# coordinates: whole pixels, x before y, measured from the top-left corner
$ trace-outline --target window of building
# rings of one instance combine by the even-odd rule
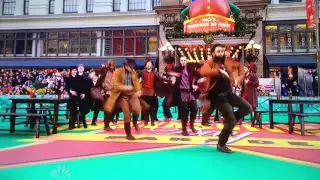
[[[32,56],[32,49],[33,41],[35,40],[34,35],[34,33],[28,32],[19,32],[15,33],[0,33],[0,56]]]
[[[122,0],[113,0],[113,11],[120,11],[121,1]]]
[[[279,25],[280,34],[279,39],[280,37],[280,52],[284,52],[287,53],[292,52],[292,29],[290,25],[281,25],[280,27]]]
[[[40,53],[40,56],[60,56],[64,57],[69,56],[96,56],[97,46],[97,39],[98,37],[96,31],[67,31],[63,32],[44,32],[40,33],[40,37],[39,42],[37,48]]]
[[[153,6],[157,7],[155,6],[161,6],[161,0],[153,0]]]
[[[316,26],[314,25],[315,26],[308,27],[307,38],[308,45],[309,51],[310,52],[316,52]]]
[[[93,12],[93,0],[87,0],[86,3],[86,11],[89,12]]]
[[[29,0],[24,0],[24,15],[28,15],[29,13]]]
[[[1,14],[6,15],[14,15],[15,7],[15,0],[3,0],[3,13]]]
[[[308,48],[307,47],[307,34],[306,29],[307,31],[306,24],[296,24],[298,25],[294,25],[294,51],[297,52],[307,52]]]
[[[104,55],[107,56],[143,56],[146,54],[156,55],[158,43],[157,45],[157,31],[154,29],[149,30],[145,29],[138,29],[136,30],[109,30],[104,32]]]
[[[279,3],[287,3],[298,2],[302,2],[302,0],[279,0]]]
[[[144,10],[146,9],[146,0],[128,0],[129,10],[129,11]]]
[[[316,52],[316,42],[315,29],[315,25],[309,27],[302,22],[301,23],[282,25],[277,24],[265,26],[265,35],[266,33],[265,41],[265,45],[266,53],[272,54],[277,53],[293,53],[291,52],[297,53]]]
[[[78,0],[64,0],[63,12],[66,13],[77,13],[78,11]]]
[[[267,26],[265,27],[266,33],[266,53],[277,53],[278,51],[278,26],[274,25],[269,25],[271,26]]]
[[[55,0],[49,0],[49,14],[54,14],[55,6]]]

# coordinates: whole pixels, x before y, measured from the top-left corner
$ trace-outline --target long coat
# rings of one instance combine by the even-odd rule
[[[259,85],[259,81],[258,76],[253,73],[251,73],[245,78],[249,80],[248,83],[243,85],[244,89],[242,92],[242,96],[244,96],[245,95],[244,99],[254,108],[258,107],[258,103],[257,88]]]
[[[121,94],[125,85],[124,86],[125,80],[125,67],[120,67],[115,70],[113,78],[113,89],[111,90],[111,94],[110,96],[104,105],[104,110],[110,113],[113,112],[114,109],[117,101]],[[136,92],[141,90],[141,84],[139,83],[139,79],[137,73],[134,71],[132,71],[132,81],[133,87],[134,87]]]

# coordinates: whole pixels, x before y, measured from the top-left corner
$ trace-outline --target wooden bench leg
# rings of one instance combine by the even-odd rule
[[[10,108],[6,108],[6,109],[5,113],[9,113]],[[4,122],[7,116],[3,116],[2,122]]]
[[[258,113],[258,114],[259,128],[262,129],[262,113]]]
[[[300,116],[299,117],[300,123],[300,127],[301,135],[304,136],[305,135],[304,124],[304,117]]]
[[[49,135],[51,134],[50,131],[49,124],[46,116],[43,117],[43,118],[46,130],[48,136]]]
[[[252,119],[252,113],[251,116],[251,127],[254,127],[256,119],[256,116],[257,112],[254,112],[254,117]]]
[[[36,118],[35,121],[36,119],[36,138],[39,138],[40,136],[40,118]]]
[[[294,131],[294,127],[296,115],[292,115],[289,123],[289,134],[292,134]]]
[[[53,116],[51,112],[51,110],[48,110],[49,117],[51,122],[53,122]]]

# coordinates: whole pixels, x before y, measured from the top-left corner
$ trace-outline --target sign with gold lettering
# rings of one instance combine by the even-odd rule
[[[184,23],[184,33],[203,33],[214,32],[219,31],[230,32],[234,31],[235,26],[235,22],[233,18],[228,18],[218,15],[212,14],[208,14],[206,15],[198,16],[198,17],[188,20],[187,19]]]

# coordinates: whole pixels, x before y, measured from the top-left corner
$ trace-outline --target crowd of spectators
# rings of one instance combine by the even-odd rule
[[[64,81],[64,77],[68,76],[70,70],[66,69],[1,69],[0,76],[0,95],[28,95],[31,89],[34,89],[36,91],[41,89],[41,94],[55,94],[55,86],[59,81],[62,82]],[[60,87],[63,88],[64,86]]]

